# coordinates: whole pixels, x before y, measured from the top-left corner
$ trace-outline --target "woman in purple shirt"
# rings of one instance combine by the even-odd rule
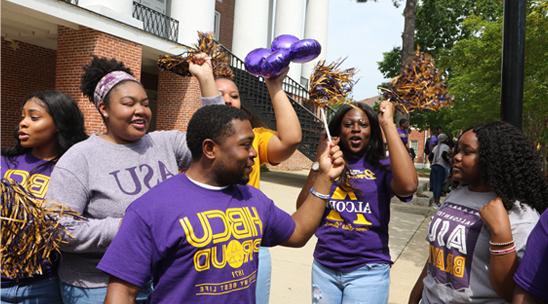
[[[37,198],[43,199],[48,188],[50,174],[57,160],[75,143],[88,137],[84,132],[84,122],[82,113],[71,98],[58,91],[44,91],[34,93],[27,98],[22,110],[21,119],[17,128],[16,143],[14,147],[2,150],[1,165],[2,178],[11,179],[22,185]],[[12,278],[1,276],[1,303],[42,303],[53,304],[61,302],[55,264],[56,257],[52,257],[53,263],[44,263],[44,273],[40,275],[35,275],[22,278]]]
[[[314,254],[314,262],[312,268],[312,291],[313,303],[356,303],[364,300],[370,303],[388,303],[389,273],[391,262],[388,245],[388,226],[390,214],[389,202],[392,196],[409,197],[416,191],[418,180],[414,166],[405,146],[399,136],[394,120],[394,104],[383,100],[378,116],[368,105],[359,103],[344,105],[337,111],[329,125],[329,131],[335,137],[339,137],[339,144],[347,164],[346,172],[332,189],[322,221],[316,232],[318,239]],[[299,196],[296,206],[300,206],[308,194],[311,185],[317,175],[314,164],[305,185]],[[385,135],[390,157],[387,159],[382,133]],[[325,145],[325,141],[318,146]]]

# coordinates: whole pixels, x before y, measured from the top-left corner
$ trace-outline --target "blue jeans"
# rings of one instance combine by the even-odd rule
[[[389,278],[390,268],[390,264],[368,264],[351,272],[345,273],[333,270],[323,266],[314,261],[312,267],[312,304],[354,304],[361,303],[382,304],[388,302],[388,296],[390,280]]]
[[[442,192],[444,183],[447,177],[447,171],[443,166],[439,165],[432,165],[431,168],[431,184],[433,195],[434,198],[436,202],[439,202]]]
[[[50,278],[39,280],[30,284],[22,285],[18,285],[6,288],[1,288],[1,298],[0,303],[5,304],[9,303],[42,304],[62,304],[61,297],[59,293],[59,282],[58,278]]]
[[[256,285],[256,304],[269,304],[269,298],[271,282],[271,256],[268,247],[260,247],[259,254],[259,261],[257,278]]]
[[[61,292],[64,304],[95,304],[104,303],[106,297],[107,289],[106,287],[90,288],[79,287],[63,283],[61,283]],[[151,288],[146,291],[140,291],[136,298],[136,303],[144,304],[148,302],[148,297],[152,290]]]

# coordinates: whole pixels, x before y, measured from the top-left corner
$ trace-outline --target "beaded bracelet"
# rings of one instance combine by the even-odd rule
[[[509,245],[514,244],[514,242],[512,239],[511,241],[505,242],[500,242],[500,243],[489,241],[489,245],[494,246],[505,246]]]
[[[491,255],[504,255],[509,254],[515,252],[516,247],[514,246],[516,245],[512,245],[511,247],[503,249],[499,249],[497,250],[489,248],[489,251]]]
[[[330,195],[328,194],[324,194],[317,192],[312,186],[309,191],[311,194],[319,198],[324,200],[328,200],[330,197]]]

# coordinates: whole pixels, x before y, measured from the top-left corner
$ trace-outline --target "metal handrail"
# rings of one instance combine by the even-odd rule
[[[133,2],[133,11],[132,16],[137,19],[143,22],[143,30],[150,33],[160,37],[165,38],[171,41],[177,42],[178,38],[179,26],[179,21],[152,9],[137,2]]]

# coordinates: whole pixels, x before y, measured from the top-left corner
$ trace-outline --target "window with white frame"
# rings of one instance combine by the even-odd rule
[[[217,11],[215,11],[214,22],[214,36],[215,40],[219,41],[220,37],[220,27],[221,13]]]

